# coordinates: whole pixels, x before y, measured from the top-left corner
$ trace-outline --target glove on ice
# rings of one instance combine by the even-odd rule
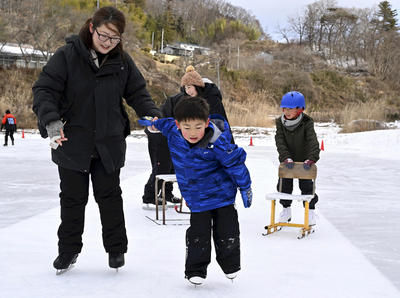
[[[293,160],[290,158],[286,158],[284,161],[285,164],[288,169],[292,169],[294,165]]]
[[[240,190],[241,194],[244,205],[245,208],[249,208],[251,206],[252,202],[253,193],[251,188],[247,190]]]
[[[151,126],[152,124],[153,117],[147,116],[145,116],[138,120],[138,123],[143,126]]]
[[[63,124],[61,120],[57,120],[57,121],[52,122],[45,126],[49,137],[52,142],[53,140],[53,142],[58,139],[61,138],[61,134],[60,131],[63,127]]]
[[[316,162],[308,159],[306,160],[305,160],[303,164],[303,168],[306,170],[309,170],[311,166],[311,165],[315,163]]]

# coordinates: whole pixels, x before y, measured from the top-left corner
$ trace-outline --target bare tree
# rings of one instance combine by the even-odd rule
[[[298,12],[297,12],[293,15],[288,17],[288,23],[289,23],[291,27],[293,32],[295,32],[298,36],[299,40],[299,44],[302,45],[303,38],[305,34],[306,28],[305,20],[304,15],[303,15]]]
[[[283,39],[285,39],[288,44],[291,43],[292,38],[291,35],[292,33],[291,28],[281,28],[279,24],[279,22],[275,28],[275,33],[279,34]]]

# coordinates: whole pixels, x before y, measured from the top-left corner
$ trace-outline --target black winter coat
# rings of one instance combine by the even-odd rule
[[[222,115],[229,125],[229,122],[227,118],[226,112],[222,103],[222,97],[221,93],[219,89],[215,84],[211,83],[205,83],[204,92],[201,97],[205,99],[209,106],[210,110],[210,115],[217,114]],[[160,109],[164,118],[174,117],[174,109],[181,99],[186,95],[184,91],[184,87],[181,87],[181,92],[177,94],[170,96],[160,107]],[[159,140],[164,138],[164,136],[159,134],[152,133],[145,129],[146,134],[150,137],[155,138]],[[234,144],[235,142],[232,136],[231,143]]]
[[[135,110],[139,117],[147,115],[161,117],[161,114],[146,89],[146,82],[142,75],[129,55],[125,52],[123,59],[118,52],[108,56],[106,61],[99,68],[94,64],[91,54],[79,37],[74,35],[66,39],[66,45],[60,47],[47,63],[32,89],[34,94],[33,109],[42,125],[45,126],[54,121],[61,119],[65,111],[72,112],[73,116],[64,126],[64,132],[67,139],[57,150],[52,150],[52,160],[61,167],[82,172],[89,172],[92,156],[98,153],[108,173],[115,171],[124,166],[126,149],[124,130],[129,120],[123,106],[122,97]],[[89,87],[92,86],[93,92],[84,99],[82,96]],[[78,101],[84,101],[78,109],[74,108]]]
[[[222,96],[220,91],[216,85],[212,83],[205,83],[204,93],[201,97],[205,99],[209,105],[210,109],[210,115],[215,114],[219,114],[223,116],[227,121],[229,123],[224,107],[222,103]],[[160,109],[162,113],[164,118],[174,117],[174,109],[176,105],[185,95],[184,89],[182,86],[181,92],[170,97],[161,105]]]
[[[279,157],[279,161],[282,162],[287,158],[292,158],[296,162],[304,162],[307,158],[316,162],[319,160],[319,152],[320,154],[319,143],[314,128],[314,123],[312,118],[305,114],[304,117],[298,127],[292,131],[290,131],[284,127],[280,117],[276,119],[276,131],[275,140]]]

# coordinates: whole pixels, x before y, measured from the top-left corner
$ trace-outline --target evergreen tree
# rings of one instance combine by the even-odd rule
[[[378,7],[379,7],[378,15],[380,23],[380,26],[383,31],[390,31],[394,29],[396,30],[397,28],[397,18],[396,20],[397,13],[396,9],[392,9],[391,5],[388,1],[384,1],[379,3]]]

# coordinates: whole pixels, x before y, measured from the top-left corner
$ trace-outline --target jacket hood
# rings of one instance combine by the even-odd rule
[[[226,121],[221,115],[215,114],[214,115],[210,115],[210,120],[209,127],[210,129],[203,138],[198,145],[198,147],[202,148],[206,148],[210,143],[213,144],[217,142],[220,137],[224,137],[229,143],[232,137],[232,136],[229,129],[229,125]]]
[[[65,40],[67,44],[73,44],[76,49],[80,55],[86,56],[85,55],[89,56],[89,51],[79,36],[74,34],[66,38]]]
[[[222,96],[220,91],[218,87],[213,83],[205,83],[204,94],[203,98],[209,98],[213,96],[216,96],[220,98],[222,102]]]

